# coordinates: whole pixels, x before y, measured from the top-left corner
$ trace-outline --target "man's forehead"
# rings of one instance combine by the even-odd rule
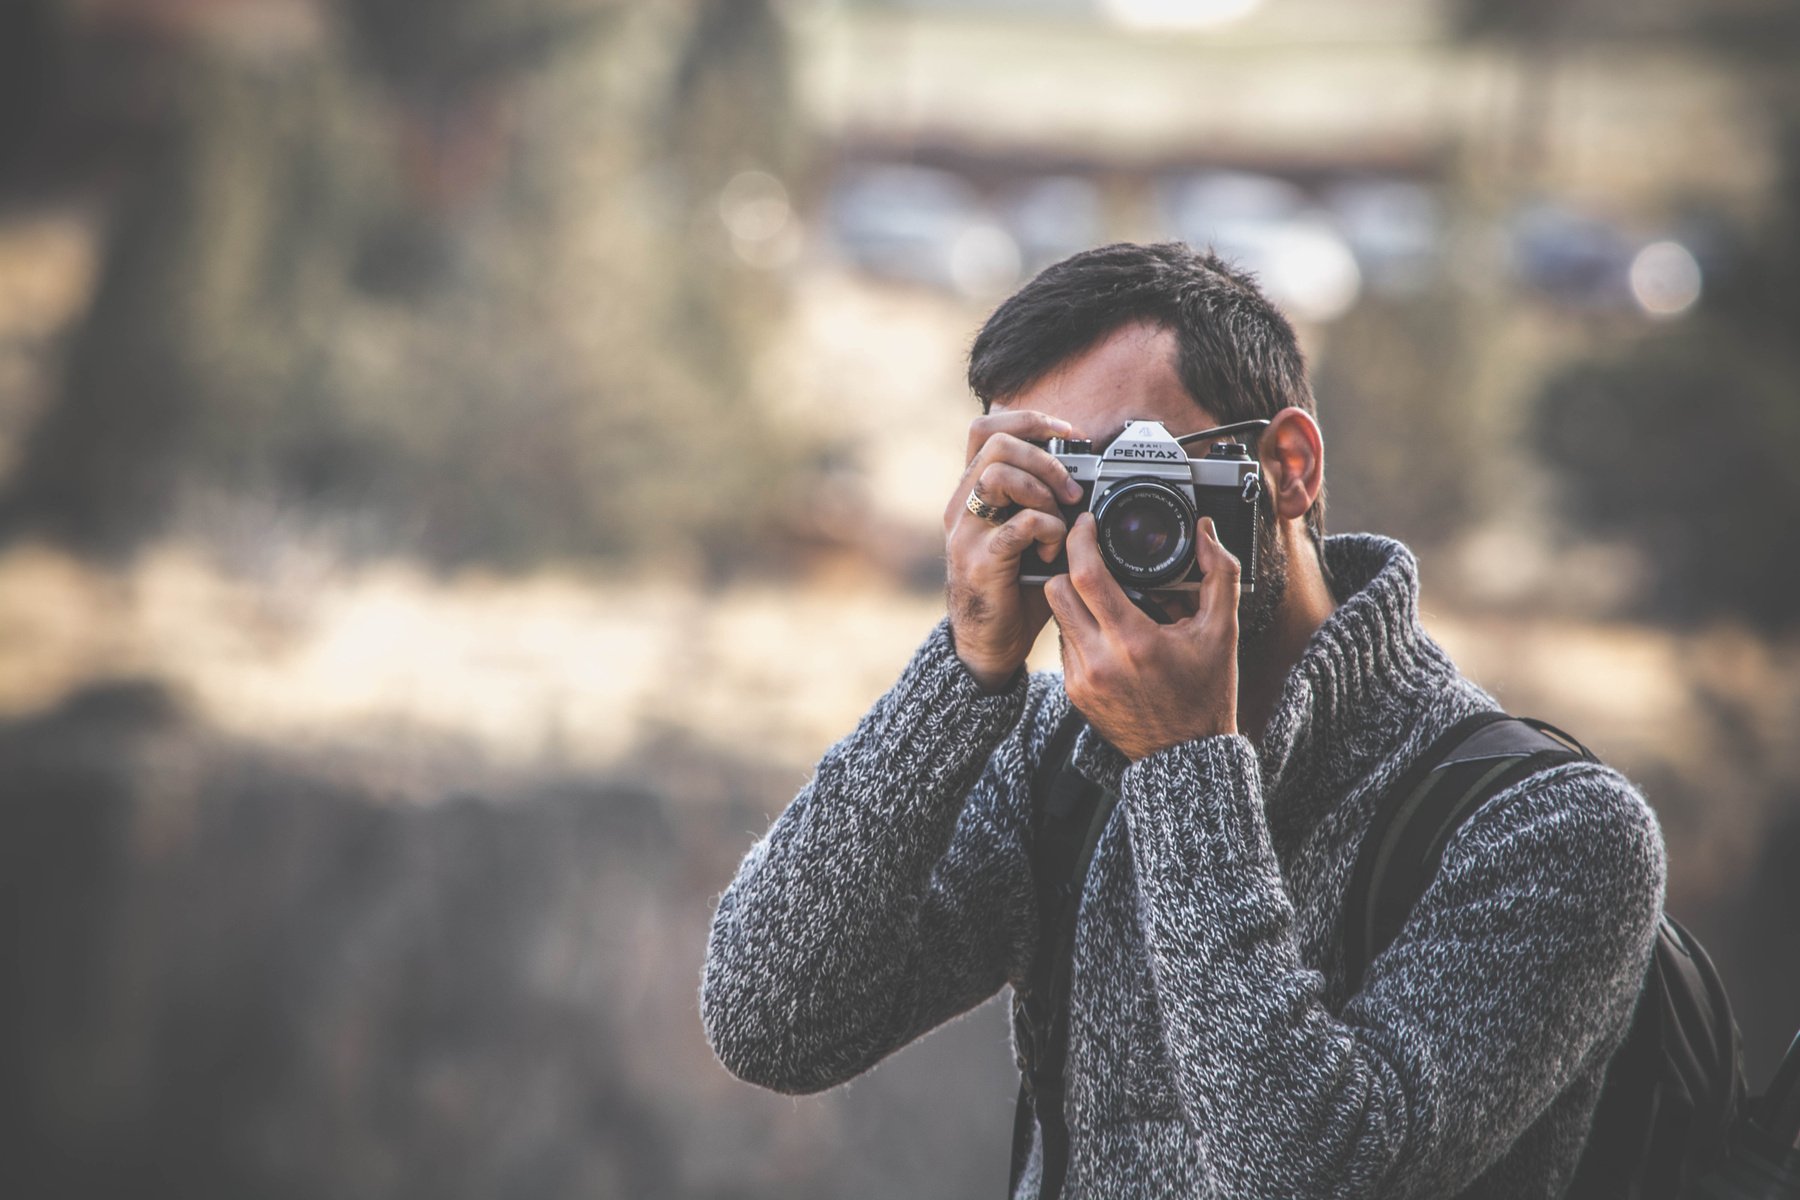
[[[1085,439],[1094,443],[1097,448],[1110,444],[1133,421],[1161,421],[1172,436],[1179,437],[1218,426],[1219,422],[1189,399],[1186,412],[1178,414],[1160,414],[1136,410],[1108,415],[1093,414],[1084,419],[1071,418],[1063,407],[1037,409],[1070,421]],[[1212,444],[1219,441],[1244,439],[1240,436],[1235,439],[1226,437],[1190,442],[1186,447],[1191,456],[1204,456]],[[997,412],[1034,409],[1034,405],[1015,400],[1011,402],[996,402],[990,406],[990,411]]]
[[[1062,361],[1021,392],[991,406],[995,410],[1036,410],[1069,421],[1091,440],[1102,443],[1115,437],[1130,420],[1159,420],[1178,435],[1210,427],[1218,423],[1186,390],[1177,371],[1178,341],[1171,331],[1147,322],[1134,322],[1116,329],[1094,345]]]

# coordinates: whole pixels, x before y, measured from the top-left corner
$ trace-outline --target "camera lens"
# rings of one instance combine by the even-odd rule
[[[1143,588],[1154,588],[1183,577],[1193,560],[1195,513],[1187,498],[1173,487],[1158,480],[1144,479],[1123,482],[1107,493],[1094,513],[1101,552],[1113,574],[1123,582]]]
[[[1133,564],[1163,562],[1179,536],[1179,531],[1163,507],[1141,500],[1121,507],[1113,516],[1113,543],[1120,556]]]

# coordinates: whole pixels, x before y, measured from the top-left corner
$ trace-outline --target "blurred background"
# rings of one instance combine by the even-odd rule
[[[1800,1022],[1800,520],[1800,11],[1791,0],[220,0],[6,0],[0,34],[0,1190],[30,1197],[978,1197],[1003,1191],[1014,1087],[1002,1014],[991,1004],[835,1094],[793,1102],[738,1084],[706,1050],[694,1000],[712,902],[818,755],[882,691],[941,612],[938,519],[962,465],[965,348],[989,308],[1036,269],[1079,248],[1117,239],[1207,242],[1254,270],[1304,330],[1329,447],[1330,527],[1401,535],[1422,558],[1429,628],[1508,706],[1570,728],[1643,784],[1671,844],[1670,905],[1710,946],[1732,990],[1758,1086]]]

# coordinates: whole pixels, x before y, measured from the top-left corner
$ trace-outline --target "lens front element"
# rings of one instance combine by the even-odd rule
[[[1152,478],[1125,481],[1106,493],[1095,511],[1098,540],[1103,557],[1114,575],[1123,582],[1142,588],[1156,588],[1182,577],[1193,563],[1196,516],[1187,496],[1168,484]]]

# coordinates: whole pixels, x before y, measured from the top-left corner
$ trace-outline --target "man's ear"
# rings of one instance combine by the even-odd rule
[[[1298,407],[1288,407],[1277,413],[1258,439],[1258,452],[1268,485],[1272,490],[1271,498],[1275,514],[1282,519],[1300,518],[1310,509],[1323,488],[1323,448],[1321,432],[1315,418]]]

